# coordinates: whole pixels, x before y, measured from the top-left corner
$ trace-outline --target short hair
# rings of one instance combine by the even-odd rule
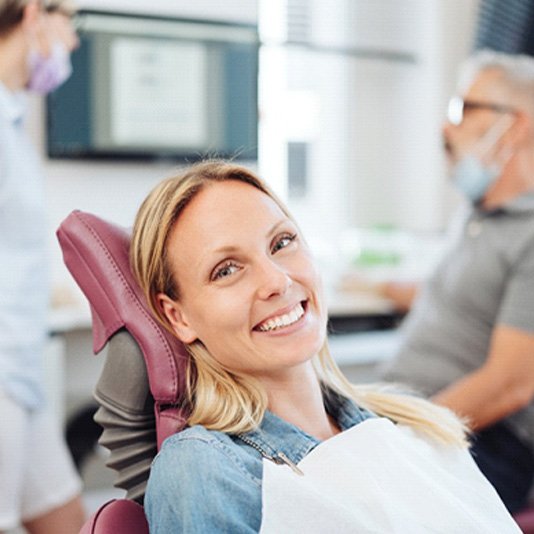
[[[23,17],[24,8],[33,0],[0,0],[0,36],[8,34],[12,30],[20,23]],[[61,13],[69,17],[75,14],[77,10],[74,0],[38,0],[44,11],[50,13]]]
[[[459,84],[459,90],[465,90],[481,72],[488,70],[498,70],[503,75],[497,88],[504,88],[508,98],[514,102],[509,102],[534,116],[534,57],[522,54],[508,54],[487,49],[484,49],[476,52],[465,61],[460,69]]]

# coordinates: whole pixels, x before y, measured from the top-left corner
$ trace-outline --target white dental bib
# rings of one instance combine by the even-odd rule
[[[278,465],[269,460],[263,459],[262,519],[261,534],[305,533],[309,534],[344,533],[418,534],[441,533],[446,534],[521,533],[490,483],[483,476],[467,451],[432,443],[421,437],[409,428],[396,425],[384,418],[368,419],[320,444],[297,465],[305,475],[299,475],[286,465]]]

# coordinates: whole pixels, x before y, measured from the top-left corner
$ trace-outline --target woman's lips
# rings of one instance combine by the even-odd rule
[[[294,305],[282,309],[268,317],[256,325],[253,329],[254,331],[263,332],[272,332],[281,330],[289,327],[299,322],[304,316],[306,312],[306,305],[307,301],[301,301]]]

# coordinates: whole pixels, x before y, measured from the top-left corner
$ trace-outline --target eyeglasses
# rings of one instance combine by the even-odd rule
[[[44,12],[50,14],[57,13],[61,14],[70,19],[73,20],[77,13],[77,9],[75,3],[71,0],[42,0],[42,5]]]
[[[466,100],[460,97],[453,97],[449,103],[447,113],[447,118],[450,123],[457,126],[462,123],[466,111],[479,109],[483,109],[501,113],[515,113],[518,111],[511,106],[491,103],[478,102]]]

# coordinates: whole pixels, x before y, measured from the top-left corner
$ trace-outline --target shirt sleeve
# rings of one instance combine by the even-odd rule
[[[254,479],[223,446],[214,441],[192,438],[173,441],[170,445],[165,444],[152,465],[144,504],[151,534],[195,534],[216,533],[247,534],[259,531],[261,520],[261,482]]]
[[[516,263],[510,270],[510,276],[506,286],[499,312],[497,323],[534,333],[534,239],[530,239],[525,245],[521,254]]]

